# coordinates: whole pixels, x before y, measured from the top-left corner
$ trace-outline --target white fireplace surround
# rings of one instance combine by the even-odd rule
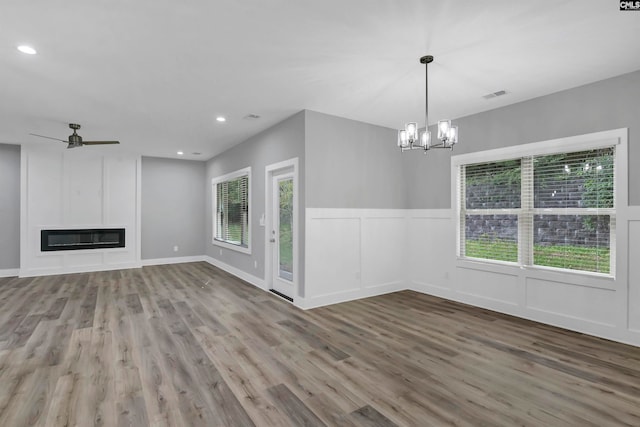
[[[119,147],[85,147],[72,150],[56,145],[48,147],[24,144],[22,148],[21,168],[21,250],[19,275],[23,277],[140,267],[140,155],[122,152]],[[40,251],[40,232],[44,229],[86,229],[91,228],[125,228],[125,248],[95,249],[46,252]]]

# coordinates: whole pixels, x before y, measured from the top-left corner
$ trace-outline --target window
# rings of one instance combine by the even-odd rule
[[[460,258],[507,263],[523,266],[533,266],[614,275],[615,260],[614,253],[616,215],[615,200],[615,167],[616,145],[598,147],[567,152],[535,154],[509,159],[503,159],[458,165],[458,214],[459,254]],[[527,144],[530,152],[533,144]]]
[[[498,162],[484,163],[463,166],[461,170],[464,175],[464,219],[464,253],[467,257],[480,258],[512,262],[518,262],[518,217],[521,211],[521,159]]]
[[[250,228],[249,191],[250,167],[230,174],[213,179],[213,210],[214,214],[213,223],[213,243],[243,252],[249,253],[250,247]]]

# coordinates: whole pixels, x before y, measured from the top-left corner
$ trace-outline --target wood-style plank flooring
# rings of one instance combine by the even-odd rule
[[[640,349],[563,330],[408,291],[303,312],[278,297],[261,291],[203,262],[118,271],[19,279],[0,278],[0,426],[397,426],[482,425],[592,426],[640,425]]]

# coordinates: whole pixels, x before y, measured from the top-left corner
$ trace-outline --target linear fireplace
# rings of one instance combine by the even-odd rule
[[[125,228],[111,228],[109,229],[61,229],[41,230],[41,251],[59,251],[89,249],[100,249],[125,247]]]

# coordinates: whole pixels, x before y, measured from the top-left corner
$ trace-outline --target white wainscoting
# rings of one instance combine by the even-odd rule
[[[407,232],[408,236],[407,243],[408,258],[405,264],[408,272],[409,288],[420,290],[433,295],[447,296],[451,293],[452,287],[450,276],[454,268],[451,254],[455,254],[455,239],[451,239],[452,222],[450,210],[446,209],[437,210],[407,210]]]
[[[320,209],[306,208],[305,254],[305,297],[294,300],[295,304],[302,308],[310,308],[372,296],[405,289],[406,281],[405,259],[406,255],[406,211],[389,209]]]
[[[629,289],[627,305],[628,313],[628,326],[629,330],[640,335],[640,207],[633,207],[630,211],[628,226],[628,277]]]
[[[508,269],[502,272],[479,269],[472,265],[457,267],[455,271],[455,283],[454,290],[459,294],[467,296],[476,299],[482,299],[492,303],[491,305],[499,304],[501,306],[510,305],[515,307],[518,303],[518,287],[513,285],[517,283],[518,275],[511,272]],[[481,288],[477,285],[481,283]]]
[[[450,210],[414,210],[407,213],[407,226],[409,254],[407,268],[409,275],[407,288],[417,291],[576,331],[640,346],[640,227],[640,208],[632,207],[619,216],[617,243],[617,273],[615,279],[590,275],[565,273],[554,270],[529,269],[509,266],[457,260],[455,222]]]
[[[612,315],[615,311],[615,290],[597,288],[547,280],[543,280],[527,277],[525,281],[526,285],[526,307],[534,311],[572,318],[585,323],[595,323],[614,328],[614,319]]]
[[[26,144],[22,146],[21,165],[21,237],[20,276],[32,276],[108,270],[140,267],[140,156],[123,152],[119,147],[86,147],[68,150],[61,143],[49,146]],[[90,228],[125,228],[125,248],[46,252],[40,252],[40,230],[45,229]]]

